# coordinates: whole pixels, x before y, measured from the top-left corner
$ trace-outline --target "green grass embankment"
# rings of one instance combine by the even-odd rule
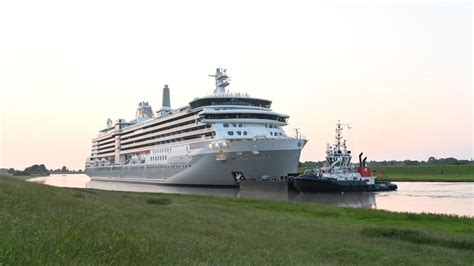
[[[370,167],[371,170],[377,170],[378,180],[381,181],[406,181],[429,182],[474,182],[474,165],[454,165],[450,166],[396,166],[374,167]],[[304,168],[299,168],[298,171],[303,174]],[[378,175],[381,168],[383,171],[383,176]]]
[[[474,182],[474,165],[455,165],[451,166],[404,166],[382,167],[383,171],[383,177],[379,178],[379,180],[402,181],[426,181],[449,182]],[[380,167],[375,169],[379,171]]]
[[[292,203],[185,195],[119,192],[50,187],[0,175],[0,264],[13,265],[64,264],[127,264],[132,265],[184,263],[203,264],[340,264],[409,265],[428,264],[451,265],[474,265],[474,234],[473,219],[436,215],[399,214],[376,210],[341,208],[312,204]]]

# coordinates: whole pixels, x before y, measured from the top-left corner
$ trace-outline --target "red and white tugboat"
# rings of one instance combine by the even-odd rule
[[[366,162],[367,156],[362,160],[363,153],[359,153],[359,164],[352,164],[351,161],[352,156],[351,151],[347,149],[346,140],[343,140],[342,133],[343,128],[346,127],[350,129],[350,125],[346,124],[342,124],[338,121],[336,129],[336,144],[332,146],[328,145],[326,153],[326,161],[323,167],[305,170],[304,174],[294,178],[294,185],[297,190],[301,192],[332,192],[365,191],[391,191],[397,189],[397,185],[389,182],[380,182],[376,181],[376,173],[368,168]]]

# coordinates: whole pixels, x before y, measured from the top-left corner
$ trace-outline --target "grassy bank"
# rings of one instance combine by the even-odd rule
[[[432,215],[399,214],[373,210],[340,208],[311,204],[303,204],[183,195],[119,192],[59,188],[36,184],[9,177],[0,177],[0,264],[108,264],[197,263],[232,264],[316,264],[418,264],[422,263],[450,265],[472,265],[474,261],[474,219]]]
[[[444,181],[449,182],[474,182],[474,165],[454,165],[452,166],[408,166],[386,167],[382,167],[384,175],[378,180],[403,181],[436,181],[440,182]]]
[[[407,181],[430,182],[474,182],[474,165],[454,165],[450,166],[396,166],[374,167],[370,169],[378,171],[383,168],[383,176],[378,178],[378,180],[393,181]],[[304,168],[299,168],[298,171],[303,174]]]

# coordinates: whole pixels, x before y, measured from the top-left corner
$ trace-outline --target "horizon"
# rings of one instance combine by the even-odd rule
[[[140,101],[148,101],[156,112],[161,105],[161,91],[165,83],[170,87],[172,109],[184,106],[194,98],[212,93],[215,81],[208,77],[218,67],[226,67],[231,78],[229,92],[248,92],[251,96],[272,100],[272,110],[290,115],[289,125],[284,128],[288,135],[293,135],[293,128],[299,128],[309,140],[299,161],[321,161],[325,155],[326,143],[334,143],[334,131],[337,120],[352,125],[352,129],[343,131],[350,150],[355,154],[363,151],[370,161],[397,160],[426,160],[430,157],[472,160],[474,152],[473,141],[472,39],[472,3],[350,3],[314,3],[310,1],[257,2],[228,3],[180,1],[166,4],[142,1],[129,5],[125,3],[84,1],[80,4],[51,1],[38,3],[31,1],[26,4],[14,2],[0,4],[0,33],[3,37],[0,47],[0,111],[0,168],[22,169],[35,164],[45,164],[50,170],[66,166],[71,169],[84,169],[84,163],[91,149],[91,141],[105,125],[108,118],[131,120]]]
[[[70,168],[66,165],[64,165],[60,167],[54,168],[50,168],[46,165],[43,163],[34,163],[34,164],[24,167],[25,168],[30,167],[36,165],[41,166],[39,165],[43,165],[45,166],[47,170],[52,171],[62,170],[63,167],[66,167],[66,171],[82,171],[85,169],[83,168]],[[426,163],[429,161],[427,160],[414,160],[407,159],[403,160],[387,160],[375,161],[377,160],[368,161],[366,162],[370,163],[395,162],[402,163],[406,161],[413,161],[422,163]],[[454,158],[458,161],[468,161],[472,164],[474,161],[471,157],[471,159],[462,159],[451,157],[448,157],[444,158],[434,158],[438,160]],[[326,160],[324,159],[321,160],[299,161],[299,163],[318,163]],[[16,170],[21,170],[24,168],[19,168],[7,167],[1,166],[0,170],[7,170],[12,168]],[[452,166],[450,165],[440,164],[436,164],[436,165],[443,166]],[[405,165],[409,167],[412,166],[420,166],[418,165]],[[357,164],[356,162],[352,162],[352,163]]]

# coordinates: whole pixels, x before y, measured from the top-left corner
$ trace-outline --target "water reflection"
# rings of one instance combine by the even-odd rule
[[[294,201],[312,203],[318,203],[322,204],[333,205],[341,207],[364,208],[376,208],[376,200],[375,193],[347,193],[343,194],[333,193],[299,193],[295,192],[290,194],[289,201]]]
[[[345,207],[382,209],[391,211],[420,213],[424,212],[450,214],[474,217],[474,183],[464,182],[397,182],[398,190],[393,192],[348,193],[342,194],[334,193],[299,193],[295,191],[288,191],[281,186],[274,186],[263,190],[255,187],[231,188],[168,186],[164,186],[153,184],[143,184],[97,181],[92,181],[85,175],[53,175],[46,177],[30,179],[30,181],[38,182],[53,186],[87,188],[121,191],[170,193],[217,196],[275,200],[294,202],[317,203]]]
[[[239,189],[237,188],[221,188],[217,187],[207,188],[200,187],[182,186],[165,186],[154,184],[147,184],[127,183],[117,182],[95,181],[89,181],[86,186],[88,188],[119,191],[143,192],[166,193],[184,194],[203,195],[219,196],[234,197],[238,197]]]

